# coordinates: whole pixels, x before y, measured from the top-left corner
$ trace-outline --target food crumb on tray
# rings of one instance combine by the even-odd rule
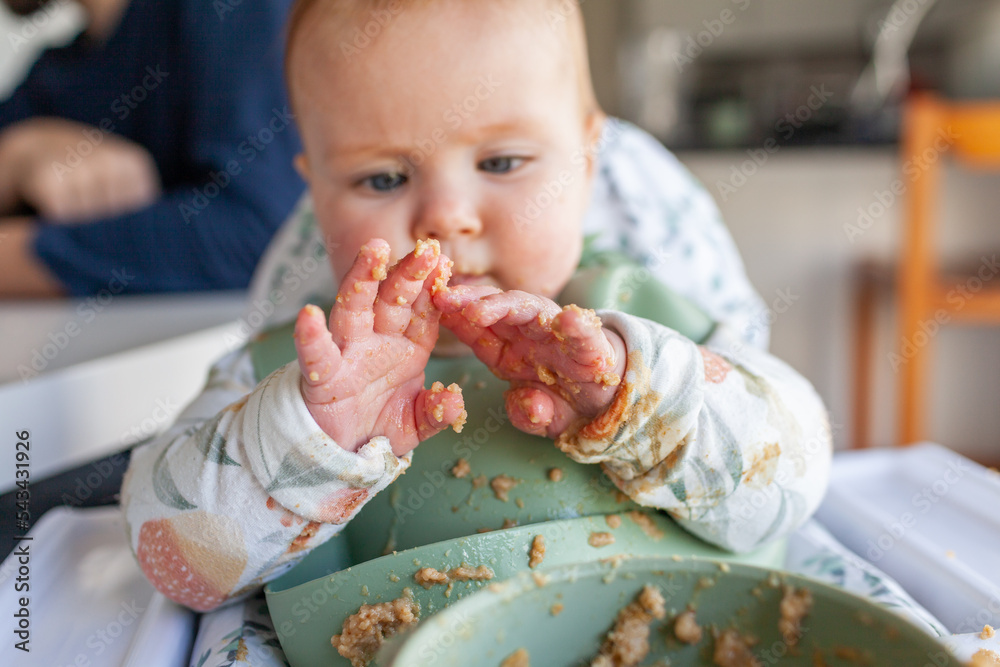
[[[528,652],[525,648],[520,648],[508,657],[501,663],[500,667],[530,667],[530,657]]]
[[[639,593],[634,601],[630,603],[619,612],[613,628],[608,634],[597,655],[591,662],[591,667],[634,667],[640,664],[648,655],[650,648],[649,640],[650,626],[654,619],[663,619],[665,615],[665,601],[660,590],[654,586],[646,585]]]
[[[618,515],[607,515],[605,519],[608,526],[612,529],[618,529],[621,525],[621,517]]]
[[[593,532],[588,539],[588,544],[593,547],[598,548],[610,545],[615,543],[615,539],[614,535],[608,532]]]
[[[529,567],[533,569],[543,562],[546,552],[545,539],[543,535],[536,535],[532,542],[529,554]]]
[[[471,473],[471,467],[465,458],[459,458],[451,470],[453,476],[460,479],[465,477]]]
[[[995,631],[993,627],[987,624],[983,628],[979,636],[979,638],[984,640],[993,638],[995,635]]]
[[[505,474],[501,474],[493,478],[490,482],[491,487],[497,499],[506,502],[509,500],[509,493],[513,488],[519,484],[519,481]]]
[[[402,597],[384,603],[369,605],[362,605],[356,613],[348,617],[344,622],[341,633],[331,638],[331,643],[341,656],[351,661],[352,667],[366,667],[381,647],[385,639],[414,624],[419,620],[419,606],[407,588]]]
[[[552,468],[548,471],[548,479],[553,482],[558,482],[562,480],[563,476],[563,472],[561,468],[556,467]]]

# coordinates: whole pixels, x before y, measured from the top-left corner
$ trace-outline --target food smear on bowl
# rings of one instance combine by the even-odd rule
[[[385,639],[417,623],[420,610],[419,604],[414,600],[410,589],[404,589],[404,596],[391,601],[372,605],[362,605],[356,613],[348,617],[344,622],[341,633],[331,638],[331,643],[341,656],[349,660],[353,667],[366,667],[376,655]]]
[[[530,656],[526,649],[520,648],[508,657],[501,663],[500,667],[530,667]]]
[[[778,622],[778,628],[785,643],[791,647],[796,646],[801,636],[801,620],[812,610],[813,600],[811,592],[804,588],[796,589],[787,585],[784,590],[784,594],[779,607],[781,616]]]
[[[431,567],[423,567],[414,574],[414,580],[426,590],[436,585],[444,585],[459,581],[488,581],[493,579],[495,575],[491,568],[482,565],[474,568],[466,565],[462,565],[447,571],[441,571]]]
[[[720,667],[761,667],[761,663],[756,659],[751,650],[754,643],[752,638],[742,636],[737,629],[728,628],[715,636],[715,646],[713,654],[713,665]]]
[[[664,598],[659,588],[647,584],[639,593],[634,601],[630,603],[618,613],[614,626],[605,639],[597,655],[591,662],[591,667],[634,667],[640,664],[648,655],[650,648],[649,640],[650,626],[654,619],[663,619],[666,615]]]
[[[529,554],[529,567],[533,569],[542,563],[546,554],[545,540],[543,535],[538,535],[534,537]]]
[[[674,633],[676,638],[683,643],[691,645],[696,644],[702,640],[703,634],[702,628],[697,623],[694,609],[688,609],[677,616],[674,623]]]
[[[598,548],[610,545],[615,543],[615,539],[614,535],[608,532],[593,532],[588,539],[588,544],[594,548]]]

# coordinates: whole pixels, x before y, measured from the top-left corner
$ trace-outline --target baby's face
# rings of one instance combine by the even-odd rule
[[[353,26],[302,29],[291,64],[292,85],[305,152],[298,165],[310,184],[318,223],[326,237],[335,276],[343,277],[364,242],[376,236],[388,240],[396,260],[412,250],[417,239],[438,239],[444,253],[455,262],[453,284],[487,284],[554,297],[570,278],[579,260],[582,244],[580,225],[587,206],[592,163],[590,147],[599,137],[601,118],[583,111],[575,61],[559,25],[549,27],[540,6],[538,20],[487,15],[486,2],[437,3],[433,9],[408,9],[396,15],[365,48],[355,49]]]

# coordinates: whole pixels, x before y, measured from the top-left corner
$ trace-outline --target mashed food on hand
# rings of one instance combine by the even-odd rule
[[[665,601],[660,589],[647,584],[638,595],[636,599],[619,612],[615,624],[602,645],[598,655],[591,663],[591,667],[634,667],[640,664],[648,654],[650,649],[649,639],[650,625],[654,619],[663,619],[665,615]]]
[[[332,637],[331,642],[340,655],[351,661],[352,667],[366,667],[381,647],[385,639],[414,624],[419,620],[419,606],[407,589],[402,597],[389,602],[372,605],[363,605],[355,614],[348,617],[344,622],[341,633]]]

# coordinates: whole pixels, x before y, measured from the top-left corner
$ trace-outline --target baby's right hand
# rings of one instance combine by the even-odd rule
[[[444,285],[450,276],[450,260],[441,254],[437,241],[422,242],[387,273],[390,250],[387,242],[376,238],[363,246],[343,281],[327,327],[322,310],[311,304],[300,311],[295,329],[295,341],[302,377],[301,392],[317,424],[345,450],[355,451],[375,436],[387,436],[396,455],[401,456],[452,423],[459,429],[465,416],[463,396],[456,385],[445,391],[438,382],[431,390],[424,389],[424,369],[438,337],[439,312],[433,307],[430,294],[435,284]]]

